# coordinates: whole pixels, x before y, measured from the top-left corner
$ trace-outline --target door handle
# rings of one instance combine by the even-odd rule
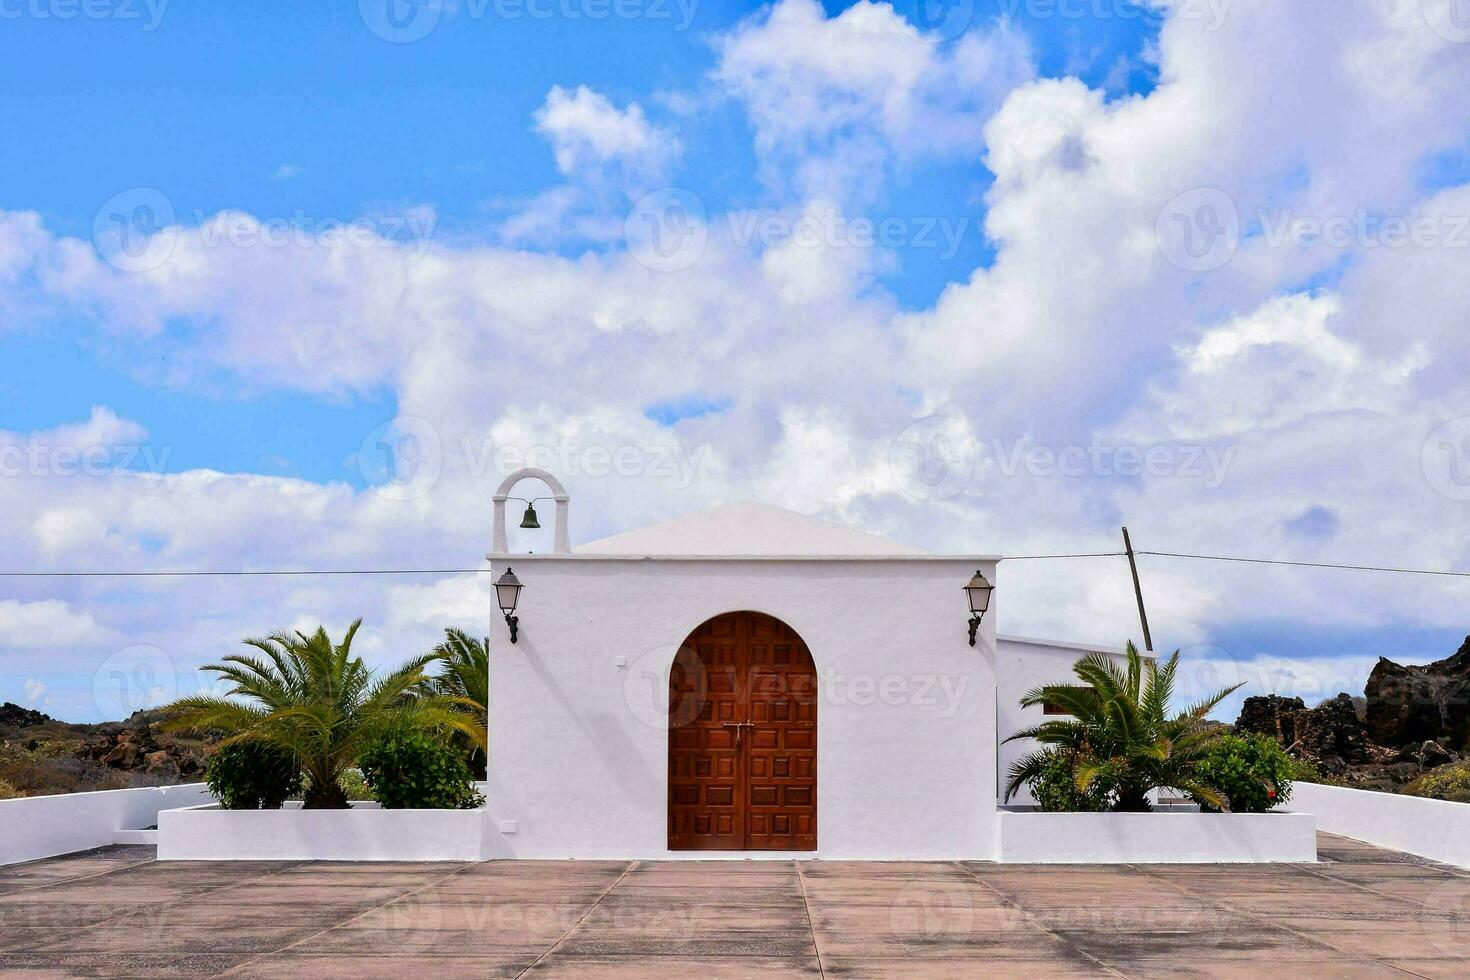
[[[752,722],[747,721],[735,723],[722,723],[722,727],[729,729],[734,729],[736,734],[736,743],[737,749],[742,743],[744,730],[748,728],[752,730],[755,726]]]

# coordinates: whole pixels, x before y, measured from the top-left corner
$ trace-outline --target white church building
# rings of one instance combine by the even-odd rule
[[[1005,592],[1000,555],[939,555],[768,505],[735,503],[572,547],[567,536],[568,496],[553,474],[529,469],[508,477],[495,497],[494,543],[488,556],[501,610],[491,616],[487,858],[811,857],[841,859],[995,859],[1003,772],[1023,748],[1003,738],[1039,719],[1041,708],[1019,709],[1019,697],[1038,684],[1069,681],[1074,660],[1099,648],[996,634]],[[523,478],[545,481],[557,505],[552,551],[510,554],[505,523],[509,494]]]

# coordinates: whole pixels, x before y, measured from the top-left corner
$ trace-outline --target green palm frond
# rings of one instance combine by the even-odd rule
[[[229,683],[226,697],[197,696],[178,700],[167,707],[166,728],[222,731],[225,743],[254,739],[270,742],[294,753],[310,780],[306,806],[346,806],[337,778],[374,739],[403,725],[460,733],[474,745],[484,748],[485,734],[480,705],[456,692],[435,690],[428,669],[443,659],[438,651],[413,658],[394,669],[377,675],[350,649],[362,622],[354,621],[335,643],[322,626],[311,632],[281,632],[244,641],[255,653],[228,656],[206,667]]]
[[[1075,721],[1063,720],[1052,720],[1019,731],[1007,738],[1006,742],[1030,739],[1045,744],[1071,746],[1079,745],[1086,739],[1087,727]]]
[[[1008,778],[1003,801],[1008,802],[1020,791],[1021,787],[1029,783],[1041,773],[1052,757],[1048,751],[1037,751],[1022,757],[1011,765],[1008,772]]]
[[[1179,665],[1178,651],[1162,662],[1144,658],[1130,641],[1122,658],[1093,652],[1077,660],[1072,670],[1085,687],[1051,685],[1035,688],[1020,699],[1023,707],[1054,705],[1071,714],[1073,719],[1045,721],[1016,733],[1006,741],[1031,740],[1044,747],[1011,766],[1006,797],[1008,801],[1022,786],[1065,763],[1079,793],[1101,794],[1115,806],[1127,809],[1148,809],[1148,792],[1164,786],[1185,790],[1210,804],[1222,795],[1198,777],[1197,764],[1219,736],[1219,728],[1206,721],[1208,715],[1235,687],[1220,691],[1174,716],[1170,714]]]
[[[434,648],[431,656],[439,662],[439,673],[425,685],[423,694],[450,699],[462,716],[456,730],[463,732],[475,750],[472,754],[472,765],[483,772],[487,743],[487,723],[489,696],[489,672],[488,639],[477,639],[462,630],[450,628],[445,630],[445,639]]]

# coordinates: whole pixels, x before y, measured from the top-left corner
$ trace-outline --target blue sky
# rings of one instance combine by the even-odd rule
[[[0,282],[0,446],[106,448],[110,467],[82,478],[56,464],[3,482],[11,516],[0,537],[17,567],[257,567],[474,562],[494,449],[560,453],[575,470],[591,447],[634,446],[648,463],[636,474],[570,473],[583,538],[734,497],[757,497],[945,550],[1041,552],[1108,548],[1125,520],[1155,548],[1463,568],[1466,514],[1451,467],[1464,406],[1461,252],[1455,230],[1470,179],[1470,124],[1460,94],[1469,48],[1429,12],[1352,3],[1330,25],[1256,0],[995,0],[926,4],[625,0],[629,16],[594,17],[599,0],[559,0],[534,17],[513,0],[304,4],[101,3],[96,16],[58,17],[58,0],[35,0],[0,25]],[[284,621],[345,620],[370,605],[386,651],[433,635],[449,609],[475,609],[475,592],[453,582],[282,590],[221,604],[202,618],[189,587],[31,583],[0,594],[0,626],[54,629],[56,643],[0,644],[0,694],[82,717],[99,711],[87,690],[97,662],[140,643],[166,648],[184,675],[209,652]],[[1419,661],[1449,653],[1466,630],[1452,587],[1354,583],[1297,571],[1255,576],[1161,563],[1147,569],[1162,634],[1250,661],[1282,657],[1355,678],[1380,651]],[[1117,579],[1078,565],[1059,576],[1016,568],[1009,630],[1108,641],[1133,628]],[[657,268],[628,229],[670,187],[698,199],[709,243],[678,268]],[[410,494],[358,459],[390,424],[437,452],[433,485]],[[95,229],[164,201],[167,213],[141,230],[169,246],[147,267],[124,268]],[[1196,221],[1221,202],[1239,219],[1219,265],[1180,252],[1175,210]],[[932,487],[902,469],[911,425],[966,476]],[[1009,454],[1029,445],[1056,456],[1101,443],[1104,459],[1073,475]],[[1302,219],[1354,228],[1340,246],[1268,235]],[[1431,221],[1427,243],[1381,247],[1383,220]],[[390,3],[399,23],[433,21],[423,38],[396,44],[373,31]],[[737,230],[823,223],[815,248]],[[1161,473],[1128,472],[1110,455],[1118,446],[1168,457]],[[899,229],[893,242],[853,244],[862,221]],[[360,221],[377,237],[366,244],[329,241],[332,230]],[[1229,458],[1218,479],[1192,465],[1205,449]]]
[[[630,20],[498,19],[467,5],[417,43],[389,44],[372,33],[351,4],[268,3],[223,7],[174,1],[157,17],[143,4],[118,9],[132,16],[95,20],[24,19],[0,37],[0,127],[28,137],[0,142],[0,208],[34,210],[58,233],[87,237],[100,204],[125,187],[164,189],[182,223],[229,209],[304,221],[347,220],[376,209],[432,204],[440,233],[482,240],[507,203],[528,198],[559,182],[550,150],[530,122],[551,86],[585,84],[614,97],[656,103],[660,93],[700,88],[714,64],[711,36],[761,8],[759,4],[698,0],[685,30],[677,7]],[[80,418],[99,402],[140,421],[173,448],[168,465],[363,482],[350,458],[364,429],[397,414],[391,390],[365,390],[315,399],[215,378],[205,385],[168,383],[168,368],[64,326],[55,332],[8,341],[0,378],[4,428],[37,429]],[[886,191],[882,215],[954,215],[967,230],[954,254],[916,247],[897,257],[884,282],[902,302],[920,306],[991,257],[981,226],[986,175],[961,162],[943,161],[911,171]],[[1129,91],[1146,91],[1153,73],[1141,54],[1156,32],[1157,16],[1142,9],[1092,23],[1031,15],[1022,6],[1015,26],[1034,41],[1042,71],[1074,71],[1094,85],[1124,77]],[[698,119],[676,182],[696,189],[711,207],[749,206],[761,198],[748,129],[737,106],[727,104]],[[1001,3],[983,3],[968,11],[976,27],[1003,15]]]
[[[370,32],[352,5],[276,3],[222,7],[174,1],[156,15],[144,4],[118,7],[118,17],[94,20],[23,19],[0,40],[0,127],[28,137],[0,142],[0,209],[35,210],[58,233],[87,237],[100,204],[125,187],[163,189],[183,224],[228,209],[304,221],[347,220],[374,210],[431,204],[441,233],[483,240],[507,203],[526,199],[559,182],[550,150],[530,122],[551,86],[586,84],[613,97],[656,103],[660,93],[700,88],[714,64],[711,36],[759,10],[760,4],[697,0],[685,30],[679,8],[630,20],[498,19],[467,5],[418,43],[390,44]],[[27,431],[83,418],[93,404],[106,404],[170,444],[169,469],[206,468],[364,482],[351,457],[364,430],[397,414],[392,390],[385,388],[314,398],[217,377],[204,384],[171,382],[166,358],[154,363],[65,324],[55,331],[7,340],[0,376],[2,427]],[[962,234],[955,249],[910,248],[882,278],[902,304],[921,306],[993,256],[980,227],[987,176],[963,161],[939,161],[909,172],[887,189],[879,215],[948,215]],[[1025,6],[993,2],[953,8],[977,28],[1015,9],[1015,28],[1032,40],[1041,71],[1115,86],[1110,95],[1148,91],[1154,72],[1143,54],[1157,31],[1157,14],[1127,5],[1107,20],[1039,16]],[[748,127],[735,104],[698,118],[675,182],[695,188],[710,208],[750,206],[761,198]],[[912,4],[895,8],[912,19]]]

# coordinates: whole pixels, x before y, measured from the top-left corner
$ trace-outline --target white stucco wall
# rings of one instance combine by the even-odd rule
[[[167,810],[158,814],[158,859],[164,861],[184,860],[470,861],[482,860],[486,815],[483,810],[380,809],[376,803],[358,803],[341,810],[305,810],[293,803],[276,810],[222,810],[215,805]]]
[[[497,613],[491,625],[490,783],[487,794],[492,828],[515,828],[487,839],[488,857],[661,858],[667,851],[667,683],[674,654],[690,632],[710,616],[752,609],[779,618],[802,635],[812,654],[822,687],[818,722],[818,858],[989,859],[995,852],[995,603],[983,622],[977,647],[969,647],[963,586],[978,566],[995,582],[995,563],[964,559],[791,560],[609,559],[545,555],[509,559],[522,583],[519,642],[513,646]],[[709,852],[676,852],[680,857],[711,857]],[[497,575],[507,561],[495,558]]]
[[[1036,743],[1030,740],[1006,743],[1002,741],[1018,731],[1046,720],[1042,707],[1020,708],[1019,701],[1029,691],[1042,685],[1078,683],[1071,666],[1087,653],[1102,652],[1122,661],[1125,653],[1120,649],[1013,636],[1002,634],[997,638],[997,724],[998,764],[996,792],[1003,798],[1006,775],[1015,761],[1035,749]],[[1025,788],[1011,800],[1011,805],[1034,805],[1035,800]]]
[[[1000,861],[1006,863],[1064,863],[1071,864],[1315,862],[1317,857],[1314,818],[1308,813],[1213,814],[1178,812],[1132,813],[1077,813],[1003,812],[999,815]]]
[[[0,801],[0,865],[28,861],[114,843],[118,831],[138,830],[157,823],[159,811],[170,808],[193,806],[210,800],[207,788],[202,782],[175,786],[141,788],[22,798]]]
[[[1390,848],[1470,869],[1470,804],[1452,802],[1395,794],[1296,782],[1288,805],[1290,810],[1314,814],[1319,830]]]

